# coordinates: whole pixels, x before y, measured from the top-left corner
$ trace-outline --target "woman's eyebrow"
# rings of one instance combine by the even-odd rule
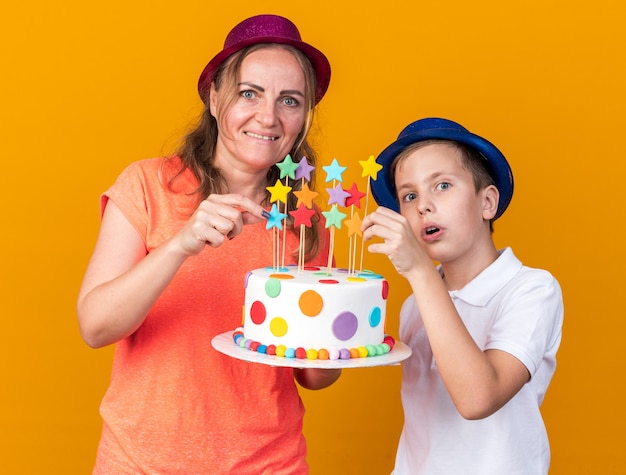
[[[239,83],[238,82],[238,86],[246,86],[252,88],[261,92],[265,92],[265,88],[256,84],[244,81]],[[280,94],[287,95],[297,95],[303,97],[304,97],[304,93],[302,91],[296,90],[283,90]]]

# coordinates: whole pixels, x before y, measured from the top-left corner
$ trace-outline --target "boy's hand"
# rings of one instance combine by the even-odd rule
[[[408,222],[403,216],[387,208],[379,207],[376,211],[366,216],[362,222],[363,240],[367,241],[375,237],[381,238],[384,243],[373,243],[368,246],[368,251],[372,253],[386,254],[398,272],[406,277],[413,271],[417,270],[424,265],[432,266],[432,262],[415,235]]]

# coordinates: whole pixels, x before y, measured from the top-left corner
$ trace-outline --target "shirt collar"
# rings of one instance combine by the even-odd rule
[[[451,297],[463,300],[471,305],[478,306],[486,306],[491,298],[499,292],[519,271],[522,267],[522,263],[513,253],[512,248],[508,247],[499,251],[499,257],[466,285],[459,290],[449,291]],[[440,266],[438,271],[442,272]]]

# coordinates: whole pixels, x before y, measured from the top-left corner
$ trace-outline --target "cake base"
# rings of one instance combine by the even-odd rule
[[[393,350],[386,354],[373,357],[327,360],[313,360],[294,358],[288,358],[260,353],[235,345],[233,341],[233,330],[221,334],[214,337],[211,343],[214,349],[228,356],[249,362],[263,364],[278,367],[307,368],[320,368],[324,369],[373,367],[395,365],[408,358],[412,352],[408,346],[401,342],[396,340]]]

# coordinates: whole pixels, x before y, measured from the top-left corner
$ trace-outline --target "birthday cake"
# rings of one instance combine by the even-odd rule
[[[286,183],[277,180],[275,185],[267,188],[271,195],[272,210],[267,213],[267,229],[272,231],[272,239],[275,249],[273,266],[249,271],[245,279],[245,300],[243,310],[243,326],[234,331],[233,338],[236,345],[260,353],[281,357],[314,360],[343,360],[385,355],[393,349],[395,342],[393,338],[385,334],[386,302],[388,295],[388,283],[380,274],[356,269],[356,237],[361,235],[361,218],[354,208],[360,208],[360,200],[368,194],[360,192],[355,184],[348,190],[343,190],[341,176],[346,167],[341,167],[334,158],[332,165],[323,167],[327,174],[326,182],[333,182],[334,188],[328,188],[330,211],[322,211],[333,244],[336,232],[348,214],[339,211],[340,206],[350,212],[347,220],[351,260],[347,269],[332,268],[332,244],[326,268],[305,266],[301,244],[298,266],[287,266],[279,264],[280,235],[287,213],[280,210],[279,203],[287,203],[287,195],[292,189],[288,184],[290,179],[301,181],[301,190],[293,192],[298,199],[297,209],[287,212],[292,216],[294,229],[300,228],[301,237],[306,226],[310,228],[313,211],[313,198],[319,194],[308,189],[311,169],[305,157],[295,164],[288,154],[284,161],[277,164]],[[366,161],[360,161],[364,174],[373,177],[380,168],[372,156]]]
[[[395,340],[384,333],[388,282],[380,275],[367,271],[353,273],[346,269],[307,267],[288,266],[276,269],[272,267],[253,270],[246,275],[245,286],[244,323],[233,335],[236,344],[256,352],[290,358],[336,360],[377,356],[387,354],[393,348]]]

